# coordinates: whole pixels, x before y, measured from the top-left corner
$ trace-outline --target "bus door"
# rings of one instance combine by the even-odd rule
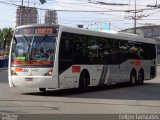
[[[77,80],[75,74],[72,74],[72,68],[73,64],[72,55],[72,41],[68,38],[63,36],[63,34],[62,34],[60,42],[59,55],[59,77],[60,87],[63,88],[71,88],[78,85]]]

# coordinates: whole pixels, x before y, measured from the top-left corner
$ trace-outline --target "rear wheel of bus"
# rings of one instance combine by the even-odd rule
[[[138,85],[142,85],[144,82],[144,71],[145,70],[141,69],[138,74]]]
[[[131,86],[132,86],[136,85],[137,81],[137,77],[136,72],[135,70],[132,70],[130,74],[130,81],[129,82]]]
[[[79,91],[82,92],[89,90],[89,81],[90,79],[89,74],[87,70],[86,70],[82,71],[82,72],[80,76],[79,83]]]

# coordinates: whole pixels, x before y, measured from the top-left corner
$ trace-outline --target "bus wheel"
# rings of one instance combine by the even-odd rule
[[[144,74],[143,70],[141,70],[138,75],[138,85],[142,85],[144,82]]]
[[[39,91],[44,92],[46,91],[46,88],[39,88]]]
[[[89,74],[86,73],[88,72],[83,71],[80,76],[79,83],[79,91],[82,92],[86,91],[90,88],[88,86],[89,84]]]
[[[132,71],[130,75],[130,85],[133,86],[137,83],[136,76],[136,72],[134,71]]]

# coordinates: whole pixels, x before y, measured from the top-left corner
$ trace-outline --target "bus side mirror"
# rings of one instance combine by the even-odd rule
[[[17,45],[17,40],[14,36],[13,39],[14,41]]]

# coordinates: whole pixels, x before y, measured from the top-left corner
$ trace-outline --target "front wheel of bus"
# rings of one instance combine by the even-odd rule
[[[88,72],[82,72],[80,76],[79,83],[79,91],[82,92],[87,91],[89,88],[88,84],[89,86],[89,74],[86,73]]]
[[[46,91],[46,88],[39,88],[39,91],[44,92]]]

